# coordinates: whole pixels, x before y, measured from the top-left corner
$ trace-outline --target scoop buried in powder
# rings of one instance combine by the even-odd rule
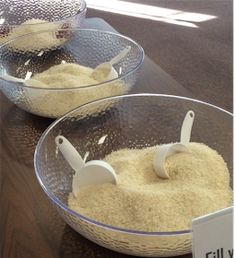
[[[66,160],[69,164],[75,171],[72,182],[72,191],[74,196],[77,197],[78,192],[80,188],[84,186],[100,184],[109,183],[116,184],[117,182],[116,174],[113,168],[109,164],[104,161],[100,160],[92,160],[85,163],[81,156],[74,147],[65,137],[61,136],[57,136],[55,139],[56,144],[59,149]]]
[[[103,82],[118,78],[118,74],[112,66],[117,63],[127,55],[131,48],[129,45],[116,56],[112,58],[109,62],[105,62],[100,64],[94,69],[74,63],[62,63],[51,67],[43,72],[33,75],[31,79],[32,72],[27,72],[25,79],[19,78],[6,74],[0,77],[1,78],[8,81],[22,83],[29,87],[48,88],[69,88],[85,86],[94,85]]]
[[[52,49],[61,45],[71,38],[69,34],[63,33],[63,26],[71,26],[66,23],[61,24],[61,22],[50,22],[46,20],[40,19],[36,19],[32,18],[34,19],[29,19],[22,23],[16,26],[9,26],[9,29],[4,33],[0,35],[0,43],[12,42],[6,46],[12,51],[17,52],[34,52],[43,49],[52,50]],[[21,37],[31,33],[35,33],[30,37]]]
[[[30,78],[32,74],[31,72],[27,72],[25,79],[20,78],[12,76],[8,74],[6,74],[0,77],[1,78],[8,81],[15,82],[24,83],[26,86],[35,87],[33,86],[38,87],[40,82],[41,86],[42,87],[46,87],[44,83],[39,81],[35,79]],[[28,83],[29,82],[31,83]]]
[[[8,74],[6,74],[2,76],[0,76],[0,79],[3,79],[10,82],[21,83],[22,83],[28,87],[46,87],[48,86],[44,83],[39,81],[39,80],[31,78],[32,72],[29,72],[29,70],[26,74],[25,79],[20,78],[12,76]],[[46,94],[45,92],[41,91],[35,91],[32,89],[27,88],[23,88],[23,89],[22,93],[30,99],[33,100],[40,98],[43,98]]]
[[[92,78],[99,81],[110,80],[114,79],[118,77],[118,73],[116,71],[113,67],[113,65],[117,63],[127,55],[131,48],[132,47],[128,46],[122,50],[118,55],[112,58],[109,62],[105,62],[98,65],[94,70],[91,75]]]
[[[190,110],[190,111],[187,112],[183,121],[181,130],[180,143],[172,143],[160,145],[157,146],[154,157],[153,162],[153,166],[156,173],[159,177],[167,179],[169,178],[169,175],[165,168],[165,162],[166,158],[176,153],[185,152],[189,152],[189,150],[186,145],[190,142],[192,126],[193,125],[194,117],[195,116],[194,112]]]

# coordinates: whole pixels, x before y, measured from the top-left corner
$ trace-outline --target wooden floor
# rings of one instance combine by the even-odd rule
[[[199,28],[194,28],[145,19],[138,18],[103,12],[91,9],[88,10],[88,17],[101,17],[121,33],[127,35],[140,43],[149,57],[160,66],[156,66],[148,57],[145,61],[139,80],[133,89],[137,92],[149,92],[189,96],[207,101],[232,111],[232,12],[232,1],[225,0],[221,1],[213,0],[200,1],[196,0],[168,0],[162,1],[152,0],[140,1],[140,3],[190,12],[215,15],[216,19],[196,24]],[[41,118],[25,112],[15,106],[0,93],[0,241],[0,258],[79,258],[131,258],[131,256],[116,253],[95,244],[81,236],[65,224],[49,203],[36,178],[33,165],[33,157],[35,148],[39,138],[45,129],[52,123],[51,119]],[[178,258],[192,258],[191,253]],[[227,137],[231,137],[230,133]]]

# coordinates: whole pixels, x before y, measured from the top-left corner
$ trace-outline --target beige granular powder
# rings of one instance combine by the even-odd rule
[[[19,52],[26,51],[38,51],[41,49],[49,49],[60,45],[64,43],[66,39],[61,37],[57,38],[54,33],[50,32],[45,32],[40,34],[35,34],[34,36],[25,38],[18,39],[17,41],[10,44],[7,46],[13,51]],[[30,19],[10,30],[9,34],[5,35],[0,35],[0,44],[6,43],[6,42],[21,36],[33,33],[50,30],[58,31],[62,25],[58,23],[50,22],[40,19]]]
[[[82,105],[95,100],[103,98],[125,94],[129,89],[130,85],[129,85],[121,80],[117,80],[99,85],[101,82],[91,78],[92,68],[72,63],[61,63],[63,64],[55,65],[41,73],[36,74],[30,79],[25,82],[27,86],[43,89],[25,88],[24,91],[24,96],[27,100],[27,109],[34,113],[40,112],[40,115],[52,118],[62,116],[67,112]],[[90,86],[84,88],[82,86]],[[62,89],[68,89],[66,90],[60,90]]]
[[[69,88],[85,86],[98,84],[99,82],[95,80],[90,76],[93,70],[92,68],[83,66],[75,63],[61,63],[61,64],[53,66],[43,72],[36,74],[32,77],[32,79],[27,80],[27,85],[30,86],[31,84],[31,80],[37,80],[38,82],[38,86],[34,84],[34,87],[59,88]]]
[[[129,229],[145,231],[171,231],[189,229],[193,218],[230,206],[232,201],[232,191],[229,186],[229,173],[226,164],[220,155],[214,150],[203,144],[195,143],[190,143],[188,146],[190,153],[179,153],[169,157],[166,163],[166,167],[171,179],[161,179],[155,173],[152,166],[152,160],[154,155],[155,147],[151,147],[144,149],[123,149],[112,153],[105,158],[105,161],[112,165],[117,174],[118,181],[118,185],[107,184],[85,187],[80,190],[77,198],[74,197],[72,193],[69,195],[68,204],[70,208],[87,217],[106,224],[118,227]]]

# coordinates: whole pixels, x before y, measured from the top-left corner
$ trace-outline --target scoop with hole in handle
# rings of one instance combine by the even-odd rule
[[[165,169],[165,162],[167,157],[172,155],[176,153],[185,152],[189,152],[189,150],[186,145],[190,142],[192,126],[193,125],[194,117],[195,116],[194,112],[190,110],[186,114],[182,124],[181,132],[180,141],[179,143],[174,143],[164,144],[157,146],[154,157],[153,162],[153,166],[155,171],[158,176],[162,178],[167,179],[169,178],[168,172]]]
[[[55,138],[56,144],[62,154],[66,160],[75,172],[72,182],[72,191],[74,196],[77,197],[79,189],[82,187],[90,185],[101,184],[108,183],[117,184],[117,179],[116,174],[113,168],[109,164],[104,161],[100,160],[92,160],[85,163],[80,155],[75,148],[65,137],[60,135]]]

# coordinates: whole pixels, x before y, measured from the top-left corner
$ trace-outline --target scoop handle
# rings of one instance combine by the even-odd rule
[[[122,50],[118,55],[112,58],[112,59],[108,62],[112,65],[118,62],[125,57],[130,50],[131,48],[132,47],[128,46]]]
[[[76,171],[80,170],[85,164],[85,163],[80,155],[71,143],[64,137],[60,135],[61,136],[57,136],[55,139],[56,144],[64,157],[72,168]]]
[[[24,83],[25,81],[25,79],[18,78],[7,74],[3,76],[1,76],[2,79],[13,82],[17,82]]]
[[[194,120],[195,115],[193,111],[191,110],[189,110],[186,114],[182,124],[180,140],[180,143],[185,145],[189,143],[190,141],[192,128]]]

